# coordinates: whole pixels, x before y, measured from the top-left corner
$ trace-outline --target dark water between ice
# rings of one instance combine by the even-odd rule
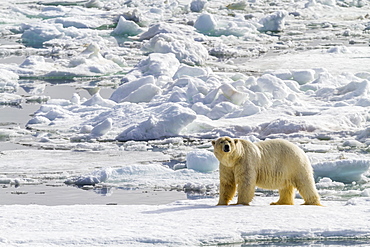
[[[17,106],[0,106],[0,128],[9,127],[19,126],[22,128],[24,128],[27,122],[31,119],[31,115],[40,108],[41,105],[47,103],[28,103],[24,102]],[[81,98],[89,99],[91,96],[88,91],[80,87],[73,86],[66,84],[46,84],[45,91],[39,95],[48,96],[52,99],[64,99],[68,100],[71,99],[74,93],[78,93]],[[100,95],[104,98],[109,98],[114,90],[110,88],[100,88]],[[30,96],[30,94],[28,93],[20,86],[18,90],[15,94],[23,96]]]

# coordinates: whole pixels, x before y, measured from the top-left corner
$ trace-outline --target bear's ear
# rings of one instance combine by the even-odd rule
[[[213,147],[214,145],[215,147],[216,141],[213,140],[212,143]]]
[[[238,139],[234,139],[234,143],[237,144],[238,143]]]

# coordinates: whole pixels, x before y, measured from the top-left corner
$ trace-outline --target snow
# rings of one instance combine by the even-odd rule
[[[267,243],[287,245],[294,241],[304,244],[333,244],[332,239],[342,241],[359,240],[368,241],[369,171],[370,120],[369,111],[369,26],[368,15],[370,6],[367,1],[302,0],[292,1],[267,1],[143,0],[37,1],[12,0],[4,2],[0,10],[0,149],[0,183],[6,187],[29,188],[51,180],[92,190],[97,187],[145,190],[179,191],[189,199],[157,205],[79,205],[65,206],[19,205],[1,206],[0,245],[30,246],[89,245],[142,245],[191,246],[226,244],[234,245]],[[316,185],[325,207],[302,207],[298,198],[295,206],[269,206],[278,192],[258,190],[251,207],[216,207],[219,181],[218,163],[212,153],[211,140],[225,135],[254,141],[282,138],[299,145],[309,156],[315,173]],[[9,147],[22,147],[22,150],[5,150]]]
[[[59,246],[72,245],[96,246],[109,245],[142,246],[198,246],[205,245],[255,243],[259,241],[278,243],[289,243],[289,241],[299,241],[299,243],[312,243],[316,241],[330,241],[356,240],[363,244],[369,238],[367,217],[362,217],[367,214],[368,200],[359,200],[353,201],[347,205],[343,202],[329,202],[326,207],[306,206],[267,206],[272,198],[259,198],[249,207],[242,206],[226,207],[215,207],[216,201],[212,199],[192,201],[179,201],[171,204],[154,206],[146,205],[139,205],[95,206],[91,205],[57,206],[52,207],[35,205],[23,206],[18,205],[8,206],[1,206],[0,216],[2,220],[0,242],[5,245]]]

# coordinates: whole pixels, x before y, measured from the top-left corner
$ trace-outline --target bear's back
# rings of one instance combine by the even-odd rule
[[[280,186],[283,181],[291,180],[303,173],[307,174],[312,174],[312,168],[308,158],[304,151],[297,146],[285,140],[278,139],[274,139],[256,143],[255,145],[259,148],[261,155],[261,159],[257,167],[257,175],[258,173],[257,183],[259,186],[267,189]]]
[[[256,143],[256,145],[260,151],[262,156],[269,157],[267,156],[272,156],[276,158],[283,159],[290,159],[288,160],[296,159],[301,162],[309,162],[307,156],[303,150],[294,144],[288,141],[281,139],[272,139],[270,140],[263,141]]]

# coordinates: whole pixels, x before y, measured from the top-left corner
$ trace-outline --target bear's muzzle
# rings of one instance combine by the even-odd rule
[[[223,150],[225,152],[230,152],[230,146],[228,145],[224,145]]]

